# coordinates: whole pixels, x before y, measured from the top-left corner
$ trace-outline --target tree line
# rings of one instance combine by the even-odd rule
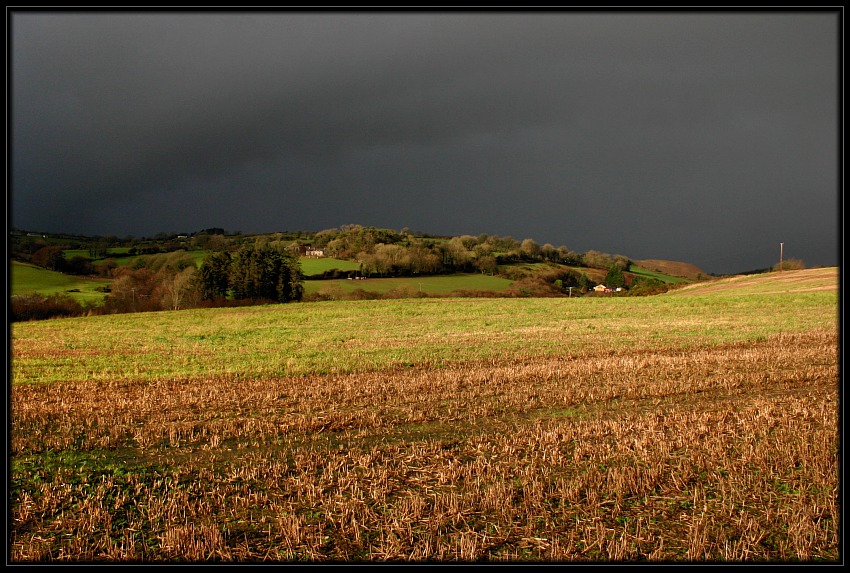
[[[548,242],[542,245],[529,238],[520,241],[512,237],[483,234],[477,236],[463,235],[446,238],[416,235],[406,229],[399,231],[354,225],[320,231],[295,243],[323,250],[326,256],[359,262],[362,274],[366,276],[397,276],[467,272],[478,272],[496,275],[499,266],[524,262],[549,262],[571,266],[607,269],[614,265],[626,271],[631,263],[627,257],[592,251],[580,254],[564,246],[556,247]]]
[[[180,251],[138,262],[136,266],[110,267],[108,273],[112,280],[102,305],[87,306],[65,295],[21,295],[12,297],[10,308],[12,321],[90,314],[108,314],[266,303],[282,303],[301,300],[303,293],[303,279],[298,258],[281,248],[260,242],[246,242],[233,252],[217,251],[210,253],[199,269],[189,253]],[[58,271],[64,268],[59,256],[51,260],[35,257],[34,263],[41,262],[43,267]]]
[[[578,267],[609,269],[614,265],[625,271],[631,263],[628,257],[591,250],[584,253],[546,243],[541,245],[529,237],[521,241],[512,237],[485,234],[442,237],[414,233],[405,227],[400,231],[355,225],[346,225],[313,233],[303,231],[252,236],[228,235],[220,228],[209,228],[181,239],[176,236],[162,234],[162,241],[152,243],[148,240],[138,241],[132,238],[99,237],[88,240],[75,236],[73,244],[48,244],[40,239],[30,242],[12,241],[12,255],[15,259],[32,262],[41,267],[79,275],[96,274],[107,277],[115,266],[113,258],[143,254],[155,254],[185,250],[204,250],[233,253],[244,245],[259,241],[283,249],[295,257],[306,247],[324,250],[326,256],[358,262],[364,276],[394,276],[464,272],[498,273],[498,266],[522,262],[549,262]],[[86,247],[90,257],[74,257],[70,260],[64,260],[63,249]],[[130,249],[121,256],[109,250],[117,245]],[[93,266],[91,259],[103,259],[101,263]]]
[[[267,244],[253,243],[242,246],[233,256],[227,251],[214,252],[206,257],[200,269],[198,281],[201,296],[205,300],[223,300],[230,297],[236,300],[270,301],[282,303],[300,300],[303,295],[303,276],[298,258],[278,246]]]
[[[15,297],[12,316],[41,317],[52,305],[61,311],[60,315],[131,312],[303,300],[303,277],[298,256],[305,248],[322,249],[326,256],[359,262],[359,275],[384,277],[475,272],[501,275],[516,281],[516,291],[521,296],[558,296],[574,288],[585,292],[595,285],[580,268],[606,269],[605,285],[613,287],[626,286],[624,273],[632,263],[627,257],[591,250],[580,254],[564,246],[541,245],[532,239],[517,240],[512,237],[483,234],[443,237],[357,225],[347,225],[317,232],[276,233],[257,236],[225,235],[223,229],[212,228],[179,240],[174,236],[163,237],[163,244],[139,243],[129,238],[125,240],[94,238],[87,243],[76,237],[75,248],[88,247],[90,258],[75,256],[67,261],[63,252],[69,245],[46,244],[42,238],[17,244],[12,256],[45,268],[76,275],[99,275],[113,279],[102,306],[86,308],[73,301],[59,301],[54,297]],[[116,245],[131,245],[127,255],[160,253],[160,256],[136,260],[132,266],[117,264],[110,250]],[[549,262],[580,269],[553,268],[530,277],[515,263]],[[186,248],[210,251],[199,268]],[[634,294],[656,292],[664,285],[644,282]],[[97,265],[91,261],[96,258],[102,259]]]

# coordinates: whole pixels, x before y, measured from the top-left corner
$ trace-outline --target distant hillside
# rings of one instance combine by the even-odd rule
[[[633,261],[635,264],[646,269],[657,272],[673,276],[685,278],[691,280],[698,280],[702,278],[708,278],[709,274],[693,264],[674,261],[649,259],[650,260],[639,260]]]
[[[794,292],[812,292],[830,290],[837,290],[839,285],[839,275],[837,267],[819,268],[766,273],[755,275],[738,275],[710,280],[685,286],[670,292],[669,296],[677,296],[715,294],[741,295],[748,294],[772,294]]]
[[[304,271],[308,277],[329,270],[357,270],[365,276],[384,277],[476,273],[492,274],[509,269],[505,277],[517,281],[526,267],[544,264],[571,269],[595,283],[603,283],[613,263],[623,268],[627,285],[637,278],[652,278],[668,283],[706,279],[709,275],[695,265],[676,261],[653,259],[633,261],[635,268],[625,268],[628,257],[593,251],[578,254],[564,246],[540,245],[531,239],[519,240],[487,234],[438,237],[433,235],[354,225],[315,232],[301,231],[253,235],[226,235],[218,228],[182,235],[160,233],[156,238],[133,238],[68,236],[12,230],[11,258],[74,274],[86,274],[63,264],[75,258],[99,264],[108,256],[115,261],[113,265],[139,267],[140,255],[153,260],[164,254],[182,251],[193,254],[196,266],[209,250],[227,250],[233,253],[242,244],[253,239],[274,243],[302,254],[309,248],[324,253],[315,260],[322,270]],[[62,249],[65,260],[49,266],[50,249]],[[551,274],[554,267],[547,267],[546,272]]]

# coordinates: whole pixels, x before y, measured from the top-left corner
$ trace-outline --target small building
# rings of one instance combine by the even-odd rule
[[[596,292],[608,292],[608,290],[603,283],[598,285],[597,285],[592,289]]]

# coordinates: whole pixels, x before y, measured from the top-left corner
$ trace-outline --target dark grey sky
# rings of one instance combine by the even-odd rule
[[[626,256],[687,261],[720,275],[770,266],[783,254],[813,266],[839,263],[839,12],[313,12],[11,12],[11,225],[28,230],[141,236],[218,227],[246,233],[324,229],[352,223],[449,235],[486,233]]]

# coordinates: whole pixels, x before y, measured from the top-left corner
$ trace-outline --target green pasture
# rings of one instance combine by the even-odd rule
[[[393,291],[408,293],[415,296],[419,292],[427,294],[449,294],[456,291],[469,290],[492,291],[504,291],[512,284],[511,280],[478,273],[465,273],[452,275],[438,276],[379,278],[370,278],[363,280],[350,279],[328,280],[312,280],[305,281],[305,294],[321,293],[332,294],[339,292],[348,294],[358,289],[383,294]]]
[[[502,273],[507,273],[531,275],[560,269],[562,271],[572,271],[579,274],[596,275],[604,276],[608,270],[601,269],[582,267],[541,262],[535,263],[521,263],[506,265],[499,265],[498,270]],[[640,277],[651,278],[657,279],[665,283],[674,283],[691,282],[687,279],[652,271],[636,265],[631,265],[627,271]]]
[[[14,384],[83,380],[135,381],[232,375],[248,378],[316,373],[352,372],[414,367],[438,368],[471,360],[508,358],[522,360],[553,356],[569,357],[640,349],[669,351],[765,340],[769,336],[835,329],[838,321],[838,290],[730,296],[717,293],[690,296],[547,298],[423,298],[358,301],[333,301],[233,308],[174,311],[59,319],[11,324]]]
[[[109,284],[109,280],[83,278],[41,268],[30,264],[12,261],[10,269],[11,278],[10,285],[12,295],[37,294],[49,295],[56,294],[67,294],[79,302],[90,304],[100,304],[107,294],[96,290]]]
[[[75,257],[80,257],[92,260],[94,262],[103,260],[105,258],[92,258],[89,249],[66,249],[62,251],[67,261]],[[129,247],[115,247],[107,249],[107,258],[116,256],[121,257],[125,255],[129,252]]]
[[[587,272],[586,268],[573,267],[566,265],[547,262],[516,262],[518,263],[502,264],[497,266],[497,271],[508,276],[512,276],[516,277],[523,276],[531,276],[539,274],[550,273],[554,271],[566,272],[567,271],[577,271],[578,273]]]
[[[643,268],[637,265],[630,265],[628,272],[632,273],[640,277],[651,278],[659,280],[665,283],[674,283],[689,282],[688,279],[673,276]]]
[[[497,266],[498,272],[511,271],[520,272],[526,274],[532,274],[557,268],[570,269],[565,265],[558,265],[554,266],[550,263],[542,262],[534,262],[532,263],[524,262],[499,265]]]
[[[128,256],[129,248],[125,247],[109,248],[108,253],[106,257],[92,259],[88,249],[67,249],[63,251],[66,260],[70,260],[75,257],[80,257],[88,259],[95,265],[103,263],[107,259],[113,259],[115,263],[118,267],[157,266],[158,262],[188,255],[194,262],[197,267],[200,267],[203,260],[209,252],[205,250],[182,250],[165,253],[143,254]]]
[[[344,271],[358,271],[361,265],[357,262],[327,257],[320,258],[308,257],[299,257],[302,273],[306,276],[320,274],[330,270],[337,269]]]
[[[167,253],[144,254],[124,257],[114,259],[117,266],[122,267],[132,267],[143,266],[151,268],[156,268],[166,261],[187,256],[191,258],[196,267],[200,267],[204,259],[209,253],[209,251],[203,250],[192,250],[190,251],[180,250]]]

